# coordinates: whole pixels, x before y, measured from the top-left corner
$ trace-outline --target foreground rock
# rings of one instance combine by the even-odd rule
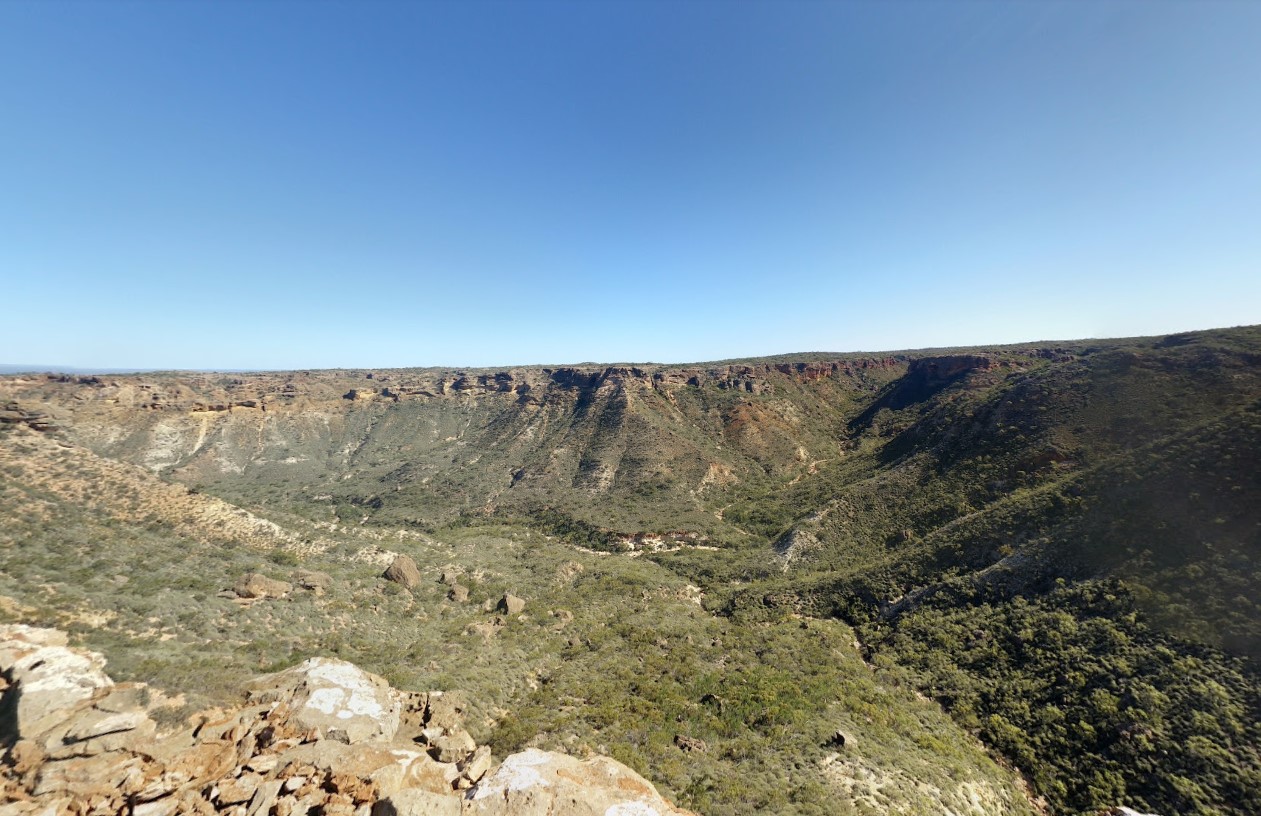
[[[289,708],[288,722],[303,730],[319,729],[326,737],[351,744],[369,741],[392,741],[398,730],[402,706],[399,694],[392,689],[384,679],[366,672],[347,662],[325,658],[311,658],[299,665],[284,671],[258,678],[249,684],[249,699],[253,702],[267,703],[284,702]]]
[[[29,737],[42,732],[59,721],[61,709],[92,697],[100,690],[108,688],[113,683],[104,672],[105,661],[99,655],[68,648],[65,632],[16,625],[5,627],[5,635],[0,644],[0,671],[12,687],[0,707],[0,738],[9,733],[17,737]]]
[[[604,756],[581,761],[561,754],[530,749],[510,756],[468,796],[462,813],[483,816],[651,816],[688,813],[663,800],[650,783],[620,763]]]
[[[685,813],[661,798],[647,781],[611,758],[579,760],[535,749],[510,756],[497,768],[488,746],[478,746],[463,727],[464,694],[452,692],[409,693],[393,689],[385,680],[343,661],[317,658],[250,682],[240,708],[204,710],[170,732],[159,732],[153,714],[167,699],[141,683],[114,684],[105,674],[101,655],[68,647],[64,632],[21,626],[0,626],[0,746],[6,747],[0,771],[0,813],[4,816],[47,816],[126,813],[141,816],[227,813],[236,816],[332,816],[395,816],[543,814],[555,816],[671,816]]]

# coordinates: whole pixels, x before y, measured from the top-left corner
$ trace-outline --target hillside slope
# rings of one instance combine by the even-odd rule
[[[263,518],[158,478],[140,466],[100,458],[53,430],[22,426],[0,431],[0,620],[58,625],[80,644],[108,654],[114,676],[185,694],[164,715],[174,724],[203,705],[232,703],[243,682],[259,672],[283,669],[312,655],[348,660],[379,673],[400,689],[453,688],[468,695],[467,730],[501,756],[534,746],[578,755],[609,754],[646,775],[671,797],[706,814],[914,812],[1030,815],[1035,812],[1017,774],[997,763],[936,705],[914,694],[898,672],[874,669],[861,658],[852,629],[837,621],[784,621],[744,626],[704,610],[701,590],[642,556],[585,551],[517,526],[463,526],[431,536],[404,529],[310,521],[297,516]],[[418,582],[405,587],[382,576],[398,554],[418,564]],[[524,600],[524,610],[510,615],[499,604],[507,592]]]
[[[462,371],[351,371],[266,374],[0,378],[0,400],[45,416],[78,451],[186,485],[285,526],[313,555],[358,552],[350,542],[374,536],[457,550],[492,572],[509,552],[521,582],[564,554],[581,564],[619,565],[605,582],[576,581],[563,606],[599,609],[640,585],[699,588],[718,619],[688,605],[685,626],[653,609],[603,630],[555,652],[559,676],[501,696],[513,702],[494,739],[513,750],[539,733],[623,741],[607,748],[699,808],[719,813],[722,787],[675,775],[670,733],[636,730],[602,702],[629,687],[653,714],[701,726],[706,741],[726,745],[716,767],[816,751],[786,734],[833,721],[817,705],[841,691],[834,671],[849,660],[838,646],[855,626],[864,654],[888,681],[912,684],[1022,771],[1056,812],[1085,813],[1117,803],[1161,813],[1244,814],[1261,811],[1261,653],[1261,481],[1261,328],[1249,327],[1162,337],[867,355],[812,355],[678,367],[626,366]],[[706,713],[695,701],[731,684],[759,691],[744,703]],[[710,673],[733,643],[752,660]],[[800,785],[774,808],[804,807],[813,795]],[[771,714],[780,699],[797,701],[809,716]],[[537,641],[523,635],[517,647],[532,655]],[[696,648],[701,630],[717,651]]]

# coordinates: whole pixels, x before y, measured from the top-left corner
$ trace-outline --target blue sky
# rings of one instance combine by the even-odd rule
[[[0,292],[6,362],[101,367],[230,368],[520,364],[589,361],[688,361],[814,350],[851,351],[1143,334],[1261,322],[1261,2],[1066,2],[428,2],[7,2],[0,4]]]

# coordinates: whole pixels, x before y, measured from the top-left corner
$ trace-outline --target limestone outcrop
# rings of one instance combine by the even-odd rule
[[[319,730],[328,738],[351,744],[373,741],[392,741],[399,728],[403,701],[384,679],[364,671],[345,661],[316,657],[287,670],[257,678],[249,684],[248,698],[254,703],[284,702],[289,708],[288,722],[305,731]]]
[[[688,813],[661,799],[651,784],[621,764],[607,757],[596,757],[581,761],[565,755],[533,749],[508,756],[499,767],[468,794],[462,814],[475,814],[479,816],[665,816]]]
[[[305,569],[297,569],[293,575],[294,584],[302,589],[311,591],[320,596],[332,588],[334,582],[330,575],[323,572]]]
[[[113,686],[112,681],[104,672],[104,661],[99,655],[67,648],[67,635],[60,631],[17,625],[6,627],[4,640],[0,643],[0,671],[9,684],[0,710],[3,714],[4,731],[11,731],[18,736],[30,736],[40,733],[57,722],[61,708],[92,697],[97,691]]]
[[[960,354],[915,359],[908,364],[907,377],[929,384],[944,382],[973,371],[987,371],[999,366],[998,360],[987,356]]]
[[[112,683],[100,655],[68,646],[64,632],[11,624],[0,628],[0,813],[4,816],[231,814],[235,816],[382,816],[546,814],[550,816],[687,816],[657,794],[651,784],[621,764],[603,757],[585,760],[532,749],[496,763],[488,746],[477,746],[462,724],[466,697],[458,692],[404,692],[347,662],[317,657],[249,683],[240,708],[201,711],[175,727],[158,728],[169,719],[170,699],[141,683]]]
[[[551,393],[626,388],[661,392],[682,387],[713,387],[756,394],[773,393],[778,385],[791,382],[811,382],[830,377],[854,377],[866,372],[897,368],[908,363],[905,354],[792,363],[714,364],[687,367],[649,366],[527,367],[493,371],[399,369],[376,372],[349,370],[263,372],[233,376],[187,373],[175,378],[144,374],[89,377],[60,374],[18,375],[0,378],[0,395],[6,397],[0,422],[32,421],[52,423],[40,413],[28,421],[16,401],[51,401],[79,411],[125,407],[148,412],[218,414],[285,413],[318,405],[327,410],[334,405],[348,407],[381,402],[503,396],[525,403],[537,403]],[[55,396],[73,395],[69,404]]]
[[[44,432],[55,430],[57,426],[53,424],[45,413],[24,408],[15,402],[8,402],[0,410],[0,426],[7,424],[13,425],[24,424],[37,431]]]

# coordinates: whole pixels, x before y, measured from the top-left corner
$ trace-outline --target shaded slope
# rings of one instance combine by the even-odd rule
[[[765,616],[799,608],[858,621],[877,656],[914,667],[922,687],[1026,771],[1057,811],[1081,812],[1123,801],[1143,811],[1246,814],[1258,808],[1261,766],[1255,722],[1261,721],[1261,683],[1256,666],[1261,628],[1261,520],[1258,516],[1261,371],[1257,332],[1250,329],[1083,349],[1074,358],[1000,371],[981,366],[933,391],[893,384],[881,397],[913,391],[924,399],[860,416],[857,460],[825,476],[834,488],[780,539],[785,574],[736,591],[726,603],[732,614]]]

